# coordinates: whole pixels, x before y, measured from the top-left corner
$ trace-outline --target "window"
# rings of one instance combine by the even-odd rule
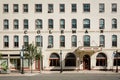
[[[60,38],[60,47],[65,47],[65,36],[61,35]]]
[[[107,66],[107,58],[105,54],[103,53],[99,53],[96,58],[96,66]]]
[[[48,4],[48,13],[53,13],[54,12],[53,5],[54,4]]]
[[[61,29],[65,29],[65,19],[60,19],[60,27]]]
[[[72,28],[77,28],[77,20],[76,19],[72,19]]]
[[[50,56],[49,62],[50,60],[49,64],[50,62],[49,66],[60,66],[60,58],[58,54],[56,53],[52,53]]]
[[[48,48],[52,48],[53,46],[53,36],[51,35],[49,36],[48,37]]]
[[[4,36],[4,47],[9,47],[9,37],[8,36]]]
[[[84,38],[84,45],[85,47],[89,47],[90,45],[90,36],[89,35],[85,35]]]
[[[100,19],[99,22],[99,29],[104,29],[105,27],[105,23],[104,19]]]
[[[29,27],[28,23],[28,19],[24,19],[24,29],[28,29],[28,25]]]
[[[71,8],[72,10],[70,11],[74,12],[77,12],[77,5],[75,4],[71,4]]]
[[[14,36],[14,47],[19,47],[19,37],[18,36]]]
[[[90,27],[90,19],[84,19],[83,22],[83,27],[89,29]]]
[[[5,29],[9,29],[9,20],[8,19],[4,19],[4,24],[3,22],[4,28]]]
[[[18,19],[16,19],[13,21],[14,27],[14,29],[18,29],[19,27],[19,23]]]
[[[118,4],[114,3],[112,5],[112,12],[117,12],[117,5]]]
[[[90,4],[83,4],[83,12],[90,12]]]
[[[36,46],[41,47],[43,46],[43,41],[42,36],[36,36]]]
[[[77,47],[77,37],[78,36],[74,35],[70,38],[72,38],[72,47]]]
[[[42,12],[42,4],[35,4],[35,12]]]
[[[23,38],[23,39],[24,44],[23,42],[24,46],[28,46],[29,42],[29,38],[26,34]]]
[[[75,53],[68,53],[65,59],[65,66],[76,66],[76,58],[74,54]]]
[[[113,66],[117,66],[115,65],[120,66],[120,53],[119,52],[115,54],[114,53],[114,57]]]
[[[14,4],[13,7],[13,12],[19,12],[19,9],[18,4]]]
[[[9,12],[9,8],[8,4],[4,4],[3,7],[3,12]]]
[[[112,47],[117,47],[117,35],[112,35]]]
[[[103,47],[105,47],[105,36],[104,35],[100,35],[100,45]]]
[[[65,4],[60,4],[60,12],[65,12]]]
[[[42,20],[40,19],[36,19],[35,21],[36,29],[42,29]]]
[[[99,12],[101,13],[105,11],[105,8],[103,7],[105,7],[104,4],[105,3],[100,3],[99,6]]]
[[[112,19],[112,28],[115,29],[117,28],[117,19],[113,18],[115,19]]]
[[[28,10],[28,4],[23,4],[23,12],[26,12],[27,14]]]
[[[49,19],[48,22],[49,29],[53,29],[53,19]]]

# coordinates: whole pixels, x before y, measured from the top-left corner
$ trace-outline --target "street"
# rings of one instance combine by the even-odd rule
[[[120,74],[119,73],[117,74],[102,74],[96,73],[98,74],[94,73],[89,74],[87,73],[61,73],[63,74],[57,73],[54,73],[50,74],[39,74],[31,76],[0,76],[0,80],[120,80]]]

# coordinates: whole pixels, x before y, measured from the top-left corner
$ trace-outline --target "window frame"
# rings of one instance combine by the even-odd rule
[[[84,3],[83,6],[83,12],[90,12],[90,3]]]
[[[19,11],[19,5],[17,4],[13,4],[13,12],[18,13]]]
[[[23,4],[23,11],[24,13],[28,13],[29,8],[28,4]]]
[[[3,4],[3,11],[4,13],[8,13],[9,11],[9,5],[7,4]]]

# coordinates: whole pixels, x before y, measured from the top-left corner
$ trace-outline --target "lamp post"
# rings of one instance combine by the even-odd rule
[[[62,50],[60,50],[60,66],[61,70],[60,68],[60,73],[64,72],[63,71],[62,64]]]
[[[116,57],[116,73],[118,73],[118,51],[116,49],[116,51],[112,53],[117,56],[113,56]]]
[[[24,74],[24,46],[22,46],[22,50],[20,54],[22,61],[22,63],[21,74]]]

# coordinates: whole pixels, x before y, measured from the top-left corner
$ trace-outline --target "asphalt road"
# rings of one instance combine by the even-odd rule
[[[120,80],[120,74],[97,74],[93,73],[95,74],[80,73],[69,73],[71,74],[67,73],[61,73],[63,74],[58,73],[54,73],[52,74],[39,74],[31,76],[0,76],[0,80]]]

